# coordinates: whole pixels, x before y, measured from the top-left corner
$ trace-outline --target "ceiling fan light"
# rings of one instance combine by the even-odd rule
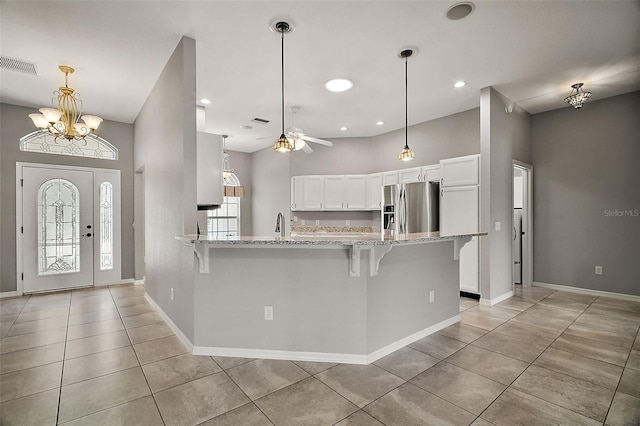
[[[298,137],[294,137],[293,139],[292,148],[294,151],[298,151],[302,149],[303,149],[306,144],[306,143],[302,138]]]
[[[97,116],[91,115],[82,115],[81,118],[91,131],[95,131],[99,126],[103,119]]]
[[[47,122],[52,124],[58,122],[63,114],[63,111],[59,110],[60,109],[53,108],[43,107],[45,108],[40,108],[39,110],[47,121]]]
[[[42,114],[34,113],[30,114],[29,115],[29,116],[32,120],[35,126],[39,128],[40,129],[45,129],[49,127],[49,123]]]

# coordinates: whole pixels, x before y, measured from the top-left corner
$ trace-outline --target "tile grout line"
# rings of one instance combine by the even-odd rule
[[[505,390],[484,409],[480,416],[501,396],[509,389],[514,389],[524,393],[532,397],[539,399],[548,403],[567,410],[571,411],[580,415],[587,418],[594,419],[582,413],[576,411],[570,408],[564,407],[560,405],[546,400],[530,394],[522,390],[512,388],[514,382],[526,372],[539,358],[545,352],[560,338],[569,327],[575,323],[589,307],[599,299],[599,297],[590,303],[588,307],[579,314],[556,338],[548,345],[546,349],[539,354],[521,374],[518,375]],[[592,382],[585,380],[576,378],[568,374],[564,373],[559,373],[554,371],[555,373],[562,374],[575,379],[584,381],[593,384]],[[554,291],[539,301],[535,303],[532,307],[537,305],[541,301],[547,298],[553,294],[557,293],[557,291]],[[606,421],[606,415],[604,420],[603,425]],[[545,368],[541,367],[537,366],[539,368]],[[615,398],[615,392],[614,395]]]
[[[65,332],[64,343],[64,347],[62,357],[62,362],[60,380],[60,384],[58,390],[58,402],[57,407],[55,424],[58,425],[59,423],[60,412],[62,395],[62,390],[64,374],[65,360],[67,344],[67,340],[69,327],[69,319],[71,310],[71,306],[72,290],[69,293],[69,303],[67,319],[67,324]]]
[[[640,330],[637,330],[630,349],[624,366],[620,377],[617,384],[611,401],[607,410],[603,424],[606,423],[606,419],[607,419],[612,406],[619,388],[623,377],[626,369],[634,347],[635,341],[638,337],[640,333]]]
[[[121,321],[126,334],[137,361],[138,361],[138,366],[143,375],[144,378],[159,415],[164,425],[166,425],[165,420],[159,407],[156,399],[143,368],[140,359],[132,341],[129,333],[129,329],[125,325],[120,312],[120,307],[116,304],[115,299],[111,290],[111,286],[109,286],[109,293],[111,296],[114,304],[118,313],[120,321]],[[146,294],[146,289],[143,285],[144,291]]]

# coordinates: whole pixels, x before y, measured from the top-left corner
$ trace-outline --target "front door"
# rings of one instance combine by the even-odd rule
[[[86,171],[33,167],[23,167],[23,271],[24,275],[23,292],[28,293],[93,285],[94,270],[94,215],[93,172]]]

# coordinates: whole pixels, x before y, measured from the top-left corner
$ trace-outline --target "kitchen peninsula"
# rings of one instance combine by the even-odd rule
[[[379,234],[269,237],[243,237],[232,240],[214,240],[202,235],[181,236],[176,238],[193,249],[195,266],[194,281],[194,333],[193,350],[194,354],[367,364],[433,332],[459,321],[459,277],[458,258],[461,248],[474,236],[487,235],[483,233],[448,236],[441,236],[437,233],[420,233],[384,238]]]

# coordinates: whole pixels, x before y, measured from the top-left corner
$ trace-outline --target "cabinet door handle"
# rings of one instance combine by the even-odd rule
[[[418,176],[418,181],[422,181],[422,176],[420,173]]]
[[[349,207],[349,203],[346,203],[347,210]]]

